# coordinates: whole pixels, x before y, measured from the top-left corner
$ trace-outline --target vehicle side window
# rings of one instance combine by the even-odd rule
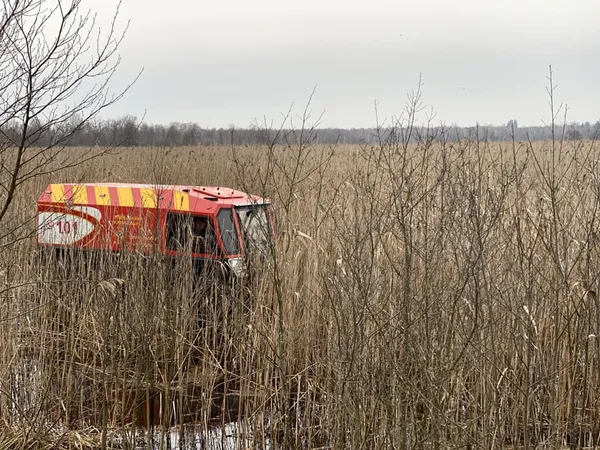
[[[240,253],[240,250],[238,236],[233,216],[233,209],[225,208],[220,210],[217,216],[217,219],[224,247],[227,254],[236,254]]]
[[[180,252],[190,252],[200,254],[214,254],[218,253],[218,246],[215,232],[209,216],[196,216],[185,214],[168,213],[167,217],[167,249],[174,250]]]

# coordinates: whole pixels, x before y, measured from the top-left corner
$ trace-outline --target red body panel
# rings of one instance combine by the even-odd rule
[[[211,217],[214,229],[218,230],[216,215],[221,208],[231,208],[237,205],[258,204],[269,204],[265,200],[233,189],[216,187],[172,186],[160,186],[114,183],[75,184],[50,184],[39,198],[37,206],[38,216],[38,226],[37,241],[38,245],[91,250],[134,251],[146,254],[157,252],[175,255],[175,251],[166,249],[167,213],[174,212]],[[193,255],[204,258],[217,258],[223,255]],[[217,233],[220,248],[223,249],[220,233]],[[232,257],[241,255],[226,255]]]

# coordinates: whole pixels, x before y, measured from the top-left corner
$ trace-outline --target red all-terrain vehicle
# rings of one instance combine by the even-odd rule
[[[105,251],[114,252],[137,252],[148,255],[156,252],[176,258],[185,255],[192,258],[196,267],[201,268],[210,263],[218,263],[235,277],[246,277],[250,256],[261,255],[268,258],[275,235],[272,206],[268,200],[226,187],[165,186],[113,183],[92,183],[88,184],[50,184],[39,198],[37,206],[37,242],[39,246],[52,247],[60,250],[73,249],[89,252]]]

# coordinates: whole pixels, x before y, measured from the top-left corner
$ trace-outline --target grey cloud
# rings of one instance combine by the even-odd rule
[[[196,121],[203,126],[249,125],[253,119],[265,117],[279,119],[292,102],[302,106],[316,84],[317,88],[313,106],[316,115],[324,109],[323,126],[369,126],[374,124],[373,101],[378,100],[383,117],[401,112],[407,93],[415,87],[419,74],[423,74],[425,101],[437,111],[437,119],[466,126],[475,122],[500,124],[515,116],[522,124],[538,124],[547,115],[545,87],[548,65],[553,64],[559,88],[557,95],[572,106],[571,120],[594,121],[600,118],[596,106],[600,98],[596,88],[600,34],[590,23],[590,17],[582,17],[579,23],[570,23],[569,14],[554,30],[550,25],[555,19],[538,20],[519,14],[501,17],[495,23],[491,13],[481,18],[457,15],[450,20],[443,20],[445,11],[421,14],[421,23],[413,23],[416,18],[397,16],[339,16],[336,23],[332,15],[264,16],[252,17],[242,30],[258,30],[243,36],[239,18],[231,25],[224,19],[211,24],[198,18],[198,29],[176,29],[166,23],[142,40],[138,35],[129,36],[123,51],[123,66],[128,75],[141,65],[146,68],[143,76],[125,99],[108,112],[113,115],[147,113],[148,122]]]

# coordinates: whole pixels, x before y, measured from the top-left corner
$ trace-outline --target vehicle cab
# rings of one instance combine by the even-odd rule
[[[165,249],[167,253],[175,256],[182,253],[189,253],[194,259],[201,260],[219,259],[224,261],[233,274],[240,278],[246,276],[249,262],[258,258],[264,261],[270,258],[274,236],[274,221],[272,207],[269,201],[255,196],[251,196],[239,191],[218,187],[202,187],[189,190],[182,189],[190,194],[190,212],[183,212],[175,210],[168,212],[166,218],[166,230]]]

